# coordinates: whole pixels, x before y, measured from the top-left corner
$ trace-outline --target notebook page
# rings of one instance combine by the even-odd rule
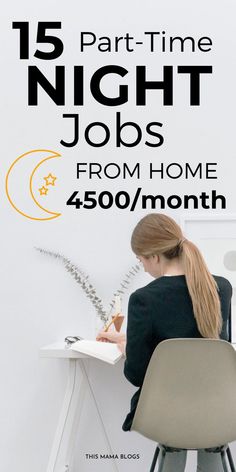
[[[115,343],[108,343],[90,340],[82,340],[74,343],[71,347],[71,349],[91,356],[109,363],[114,364],[122,357],[122,354]]]

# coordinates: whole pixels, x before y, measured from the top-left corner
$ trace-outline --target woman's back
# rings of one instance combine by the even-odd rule
[[[152,323],[153,339],[155,346],[160,342],[169,338],[184,337],[202,337],[198,330],[196,321],[193,313],[193,309],[186,282],[185,275],[180,275],[176,276],[163,276],[151,282],[151,283],[137,291],[144,299],[152,318]],[[217,276],[213,276],[218,286],[221,305],[221,310],[223,321],[223,328],[220,337],[228,341],[227,323],[230,311],[230,303],[232,291],[231,285],[227,279]]]

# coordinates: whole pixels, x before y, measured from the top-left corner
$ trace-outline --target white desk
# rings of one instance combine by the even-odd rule
[[[52,447],[47,468],[47,472],[70,472],[70,465],[73,454],[76,433],[82,409],[86,391],[90,392],[96,409],[102,432],[108,450],[108,454],[113,454],[111,446],[94,394],[89,381],[83,360],[92,358],[69,349],[65,347],[65,343],[61,342],[42,347],[40,350],[40,357],[47,358],[68,359],[68,379],[66,391]],[[110,463],[114,472],[118,472],[118,468],[114,459]],[[80,375],[77,375],[77,367],[79,367]]]

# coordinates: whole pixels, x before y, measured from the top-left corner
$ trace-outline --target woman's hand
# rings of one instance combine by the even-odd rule
[[[120,333],[112,330],[113,331],[103,331],[99,332],[96,338],[97,341],[105,342],[109,342],[118,344],[119,349],[120,348],[119,346],[120,344],[124,344],[126,341],[126,336],[124,333]]]
[[[123,341],[117,344],[117,345],[119,349],[123,355],[126,355],[126,341]]]

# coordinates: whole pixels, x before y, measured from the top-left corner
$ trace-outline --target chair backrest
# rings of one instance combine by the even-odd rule
[[[132,429],[157,442],[166,446],[187,449],[195,449],[208,448],[220,446],[236,439],[236,352],[231,344],[223,340],[201,339],[188,339],[170,339],[162,342],[156,347],[149,364],[145,377],[133,422]]]

